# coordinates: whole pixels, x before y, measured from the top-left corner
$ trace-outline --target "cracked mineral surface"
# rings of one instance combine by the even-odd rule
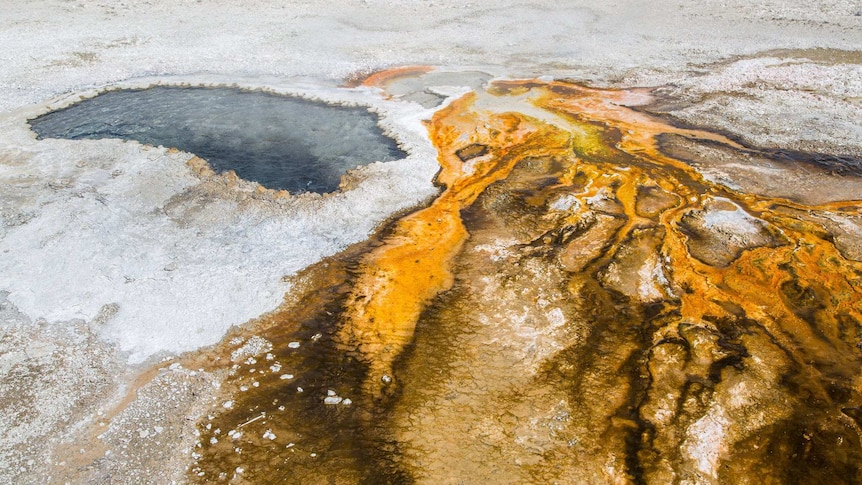
[[[253,0],[232,5],[212,0],[125,2],[40,0],[0,2],[0,356],[0,482],[30,484],[301,483],[584,484],[862,483],[862,56],[862,8],[856,0],[683,2],[401,1]],[[324,194],[272,190],[212,165],[205,154],[118,140],[38,140],[27,121],[112,90],[139,90],[155,86],[254,90],[370,109],[408,156],[382,164],[366,158]]]

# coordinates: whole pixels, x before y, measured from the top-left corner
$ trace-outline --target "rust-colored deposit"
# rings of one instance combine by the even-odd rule
[[[358,75],[347,83],[347,87],[355,87],[360,86],[384,88],[391,82],[398,79],[421,75],[433,71],[433,67],[429,66],[418,65],[416,66],[404,66],[386,70],[374,72],[366,76]]]
[[[704,173],[699,166],[719,167],[717,153],[769,158],[773,152],[747,147],[710,131],[677,127],[649,112],[647,92],[591,89],[570,82],[500,81],[446,104],[426,124],[439,156],[441,194],[427,206],[391,221],[373,238],[298,274],[282,308],[222,342],[215,363],[229,371],[222,398],[199,428],[201,439],[189,477],[198,482],[273,483],[860,483],[862,472],[862,200],[842,200],[829,192],[829,181],[862,188],[862,178],[837,175],[807,159],[799,162],[806,176],[822,180],[823,192],[772,196],[757,179],[734,179],[734,172]],[[401,76],[421,76],[412,68],[369,76],[377,87]],[[799,182],[789,170],[786,184]]]
[[[383,245],[361,259],[359,273],[345,308],[341,339],[346,348],[359,350],[359,358],[369,365],[367,390],[374,396],[391,377],[391,364],[412,340],[416,322],[429,300],[451,287],[454,281],[451,265],[468,235],[461,218],[461,211],[470,206],[489,185],[504,178],[524,156],[558,156],[570,150],[570,136],[565,132],[515,113],[486,113],[478,130],[476,116],[469,110],[476,96],[468,95],[437,113],[429,126],[432,140],[439,149],[441,170],[436,180],[446,189],[429,207],[404,217],[395,223],[391,234],[383,239]],[[473,150],[465,156],[463,150]]]

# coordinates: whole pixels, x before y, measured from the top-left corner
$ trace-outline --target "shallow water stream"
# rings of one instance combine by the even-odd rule
[[[203,359],[231,372],[221,400],[199,427],[201,438],[189,479],[203,483],[217,480],[248,483],[854,483],[862,480],[862,266],[858,242],[845,229],[860,222],[862,203],[828,189],[830,183],[859,187],[857,175],[832,173],[804,160],[784,165],[788,185],[798,176],[821,181],[819,187],[787,197],[770,195],[767,182],[749,174],[737,181],[704,176],[696,167],[721,165],[716,149],[742,160],[772,156],[709,131],[680,128],[626,105],[633,93],[593,89],[565,82],[499,81],[482,91],[470,93],[435,114],[427,128],[440,154],[442,194],[429,205],[391,223],[373,238],[298,274],[282,308],[228,339]]]

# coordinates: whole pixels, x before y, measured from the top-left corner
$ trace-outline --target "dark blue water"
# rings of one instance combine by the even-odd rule
[[[377,115],[364,108],[338,106],[287,96],[229,88],[152,87],[147,89],[111,91],[29,121],[39,138],[90,139],[117,138],[170,147],[193,153],[207,160],[216,172],[233,170],[243,179],[255,181],[268,188],[302,192],[328,193],[337,189],[342,174],[355,167],[376,161],[390,161],[406,157],[391,138],[384,135],[378,125]]]

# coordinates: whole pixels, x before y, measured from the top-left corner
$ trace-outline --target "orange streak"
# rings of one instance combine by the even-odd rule
[[[407,66],[390,69],[373,73],[367,77],[358,82],[352,83],[352,87],[359,85],[369,87],[376,87],[385,88],[388,84],[397,79],[407,77],[415,77],[435,70],[430,66]]]
[[[528,155],[563,153],[569,150],[569,135],[519,114],[479,114],[469,111],[476,95],[468,94],[435,115],[429,129],[432,140],[438,149],[441,168],[437,180],[447,188],[430,206],[398,221],[392,235],[386,238],[383,245],[370,253],[361,261],[360,273],[347,304],[347,322],[341,333],[341,344],[358,351],[358,356],[371,366],[366,388],[372,396],[378,396],[391,373],[392,363],[412,338],[419,315],[433,297],[451,288],[454,282],[452,263],[469,234],[463,224],[460,212],[471,204],[491,184],[506,177],[518,162]],[[475,143],[486,143],[491,148],[487,154],[465,162],[455,154],[457,150]],[[484,126],[484,130],[476,130],[476,126]]]

